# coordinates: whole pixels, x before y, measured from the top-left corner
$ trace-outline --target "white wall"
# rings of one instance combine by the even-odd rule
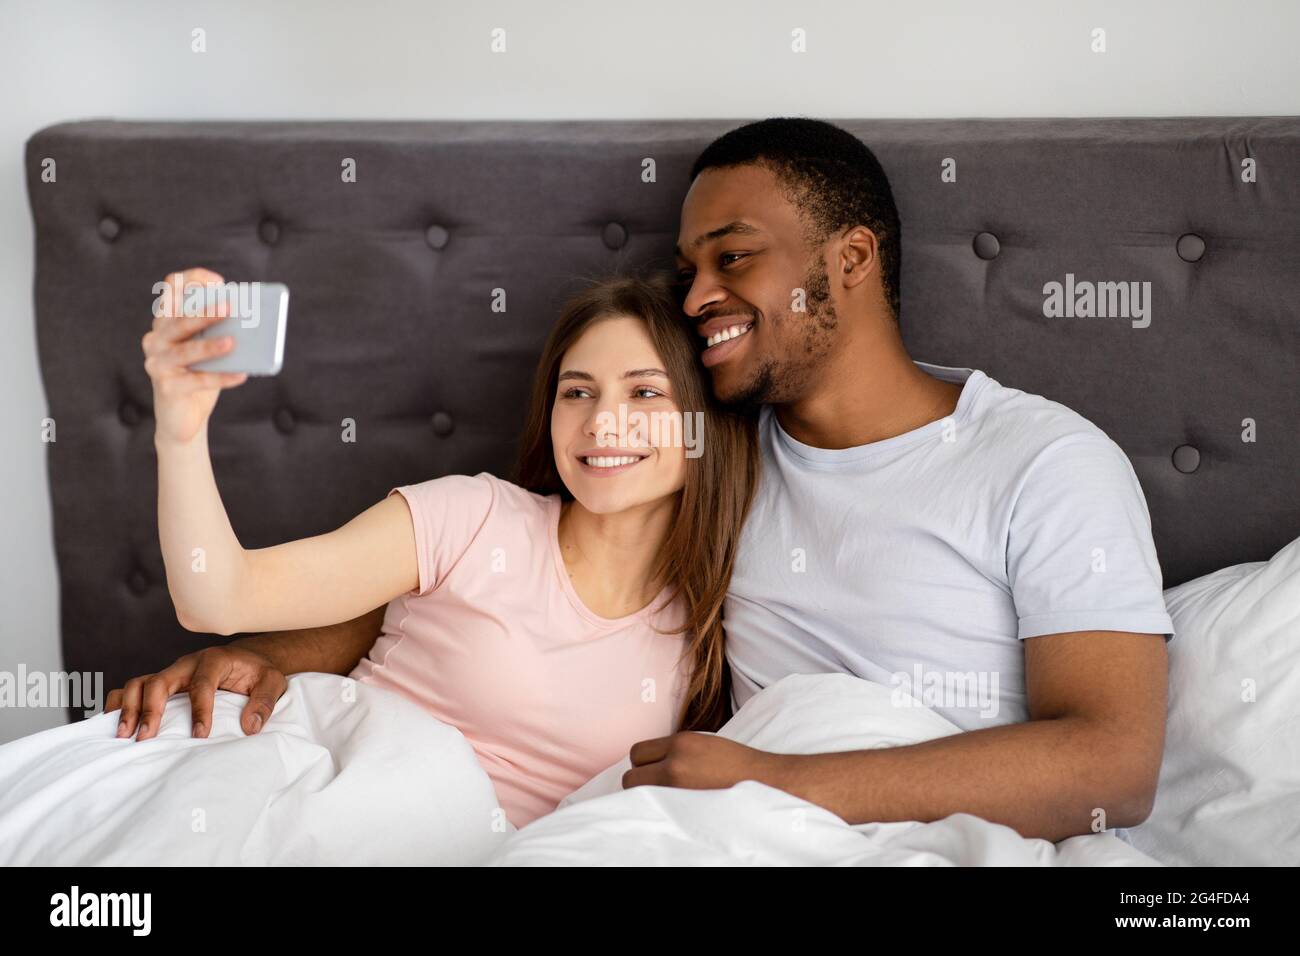
[[[0,671],[60,669],[56,575],[40,421],[47,413],[36,357],[32,308],[33,238],[22,167],[22,143],[43,125],[83,118],[479,119],[752,117],[799,114],[824,117],[1300,115],[1300,5],[1290,0],[1237,0],[1233,2],[868,2],[856,0],[588,2],[315,2],[18,2],[2,0],[0,8],[0,282],[5,304],[0,332]],[[0,742],[62,722],[63,710],[0,709]],[[489,53],[489,32],[497,26],[507,30],[507,54]],[[191,30],[206,29],[207,53],[191,53]],[[807,33],[807,53],[791,53],[791,30]],[[1091,30],[1106,30],[1106,53],[1091,52]]]

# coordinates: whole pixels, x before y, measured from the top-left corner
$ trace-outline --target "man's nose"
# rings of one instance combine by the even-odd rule
[[[684,315],[691,324],[697,325],[704,321],[706,310],[725,301],[726,293],[709,279],[697,275],[692,281],[691,285],[684,298],[682,307]]]

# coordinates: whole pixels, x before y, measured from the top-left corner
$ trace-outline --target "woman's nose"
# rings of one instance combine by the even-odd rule
[[[586,424],[586,432],[600,445],[616,446],[619,438],[618,412],[617,403],[610,401],[598,401],[594,406]]]

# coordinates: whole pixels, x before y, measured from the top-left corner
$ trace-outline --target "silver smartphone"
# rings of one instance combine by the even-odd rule
[[[228,316],[197,334],[194,338],[218,338],[229,335],[234,337],[234,348],[224,355],[192,364],[188,368],[201,371],[245,372],[252,376],[274,376],[282,369],[289,291],[283,282],[230,282],[209,291],[208,302],[213,301],[214,296],[225,300],[231,306]]]

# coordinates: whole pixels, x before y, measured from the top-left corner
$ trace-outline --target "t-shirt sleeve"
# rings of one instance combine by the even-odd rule
[[[1130,463],[1118,445],[1102,434],[1064,437],[1043,450],[1029,467],[1011,514],[1007,550],[1008,577],[1019,620],[1020,639],[1056,633],[1095,630],[1159,633],[1170,639],[1174,626],[1164,603],[1161,574],[1151,534],[1150,517],[1140,485]]]
[[[418,589],[411,594],[425,595],[439,586],[453,567],[460,561],[487,520],[494,503],[494,487],[490,476],[481,474],[476,476],[453,475],[392,489],[388,495],[400,493],[407,503],[412,517],[415,536],[419,577]]]

